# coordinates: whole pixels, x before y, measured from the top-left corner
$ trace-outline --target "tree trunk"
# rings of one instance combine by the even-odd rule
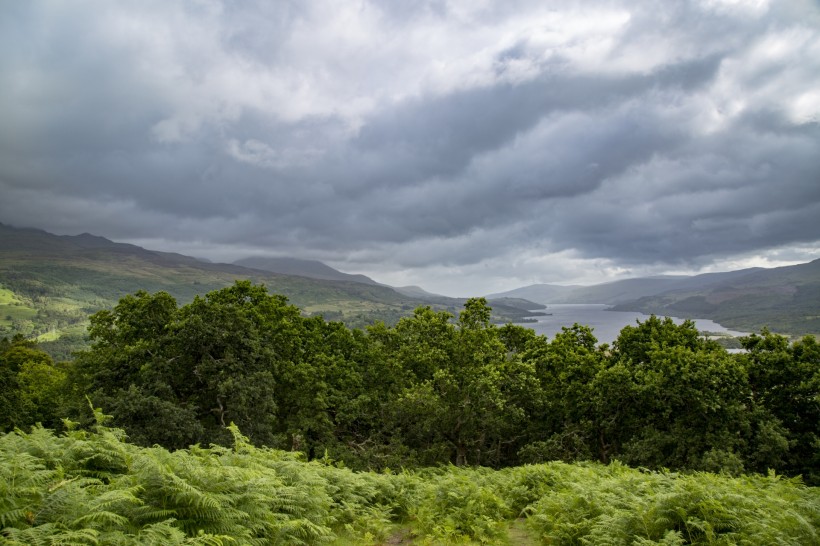
[[[467,464],[467,446],[461,443],[457,445],[456,452],[456,459],[455,466],[463,466]]]
[[[221,399],[218,395],[216,398],[218,404],[218,408],[211,410],[218,415],[219,421],[221,426],[224,427],[226,426],[225,421],[225,417],[226,411]]]

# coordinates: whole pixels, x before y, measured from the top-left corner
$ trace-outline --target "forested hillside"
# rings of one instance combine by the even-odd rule
[[[615,307],[620,310],[630,310],[676,316],[693,316],[712,319],[723,325],[743,330],[755,330],[765,326],[776,332],[793,335],[820,334],[820,259],[808,263],[791,266],[768,269],[757,269],[739,272],[727,279],[723,276],[710,278],[710,282],[697,284],[692,282],[703,276],[695,277],[689,282],[656,295],[644,297]]]
[[[464,303],[463,299],[407,295],[371,281],[363,283],[357,276],[340,274],[331,279],[282,274],[228,264],[209,263],[179,254],[154,251],[88,234],[73,236],[57,236],[41,230],[17,228],[0,224],[0,336],[12,337],[16,334],[39,339],[47,351],[61,359],[67,359],[72,351],[84,347],[88,316],[94,312],[113,307],[119,299],[138,290],[165,291],[182,303],[188,303],[196,296],[231,285],[235,279],[245,279],[264,284],[277,293],[285,295],[307,315],[321,315],[359,329],[377,320],[392,324],[424,303],[453,313]],[[495,312],[497,321],[519,320],[529,313],[514,306],[496,305]]]

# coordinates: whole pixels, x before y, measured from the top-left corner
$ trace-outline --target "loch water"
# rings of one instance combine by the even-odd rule
[[[576,323],[591,327],[599,344],[606,343],[611,344],[617,337],[621,329],[628,325],[635,326],[637,321],[646,321],[650,316],[637,312],[609,311],[610,306],[602,304],[549,304],[546,309],[537,310],[550,315],[534,317],[538,322],[528,322],[521,325],[534,329],[538,334],[544,334],[551,340],[556,333],[560,332],[562,327],[569,327]],[[708,319],[693,319],[698,330],[702,332],[716,332],[727,333],[734,336],[748,335],[748,333],[730,330]],[[672,317],[675,323],[679,324],[683,322],[682,318]]]

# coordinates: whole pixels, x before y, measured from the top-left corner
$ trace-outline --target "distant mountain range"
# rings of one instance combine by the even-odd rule
[[[115,305],[120,298],[137,290],[167,291],[182,303],[243,278],[266,285],[270,292],[284,295],[307,314],[320,314],[329,320],[340,320],[352,327],[359,327],[381,320],[391,324],[423,304],[458,314],[465,300],[433,294],[417,286],[389,287],[362,275],[344,273],[317,261],[289,258],[247,258],[232,264],[213,263],[180,254],[154,251],[88,234],[73,236],[57,236],[38,229],[18,228],[0,224],[0,337],[21,333],[54,344],[66,343],[67,350],[81,344],[89,314]],[[752,269],[692,276],[665,276],[630,279],[591,286],[538,284],[487,296],[496,322],[525,322],[545,305],[563,303],[604,303],[616,309],[689,318],[708,318],[733,329],[755,331],[768,326],[772,331],[796,335],[820,333],[820,259],[806,264],[769,269]]]
[[[355,282],[372,285],[381,285],[375,281],[364,275],[343,273],[319,261],[284,257],[249,257],[233,262],[239,266],[287,275],[293,275],[316,279]]]
[[[307,260],[250,258],[239,262],[246,265],[213,263],[179,254],[154,251],[88,234],[73,236],[58,236],[38,229],[20,228],[0,224],[0,338],[20,333],[50,343],[66,343],[66,351],[81,343],[89,314],[113,306],[120,298],[139,290],[168,292],[181,303],[187,303],[197,296],[229,285],[239,278],[266,285],[271,293],[283,294],[306,314],[320,314],[329,320],[340,320],[352,327],[361,327],[380,319],[391,324],[423,304],[458,314],[465,300],[431,294],[417,287],[393,288],[376,282],[363,275],[352,275],[340,272],[321,263]],[[523,306],[494,304],[494,319],[500,322],[523,320],[534,303]]]
[[[319,261],[282,257],[250,257],[235,261],[234,265],[285,275],[289,275],[322,280],[352,282],[388,288],[420,304],[451,309],[455,315],[463,305],[465,298],[453,298],[429,292],[418,286],[395,287],[380,283],[362,274],[350,274],[339,271]],[[536,302],[519,298],[499,297],[497,298],[487,298],[493,309],[496,321],[511,320],[527,323],[529,317],[538,314],[537,310],[544,306]]]
[[[234,265],[287,275],[292,275],[315,279],[356,282],[364,284],[383,286],[388,286],[397,292],[411,298],[419,298],[425,300],[433,300],[448,299],[448,297],[428,292],[417,286],[395,287],[380,283],[362,274],[350,274],[339,271],[319,261],[285,257],[261,257],[257,256],[241,259],[234,262]]]
[[[595,303],[613,305],[613,310],[634,311],[659,315],[711,319],[726,327],[748,331],[758,331],[765,326],[776,332],[798,335],[820,333],[820,259],[809,263],[768,269],[756,268],[691,276],[663,276],[629,279],[589,286],[564,286],[545,284],[537,284],[487,296],[489,298],[518,297],[544,304],[583,303]]]
[[[704,274],[693,276],[657,276],[627,279],[589,286],[573,285],[567,286],[547,284],[537,284],[487,296],[488,298],[509,297],[519,297],[542,303],[573,303],[578,304],[589,303],[614,305],[624,303],[674,290],[694,290],[706,288],[715,284],[744,276],[750,273],[765,270],[760,267],[729,272]]]

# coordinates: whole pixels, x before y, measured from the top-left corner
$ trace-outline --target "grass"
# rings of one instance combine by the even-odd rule
[[[17,302],[15,294],[11,291],[4,288],[0,288],[0,305],[8,305]]]
[[[12,291],[6,288],[0,288],[0,328],[11,331],[16,325],[22,321],[32,321],[36,320],[37,314],[37,310],[27,304],[16,294]],[[2,329],[0,335],[5,333]]]
[[[37,342],[51,342],[59,340],[61,336],[61,331],[53,330],[39,335],[35,338]]]
[[[520,518],[511,522],[507,530],[507,540],[510,545],[521,546],[535,546],[541,544],[538,535],[531,529],[527,527],[525,519]]]

